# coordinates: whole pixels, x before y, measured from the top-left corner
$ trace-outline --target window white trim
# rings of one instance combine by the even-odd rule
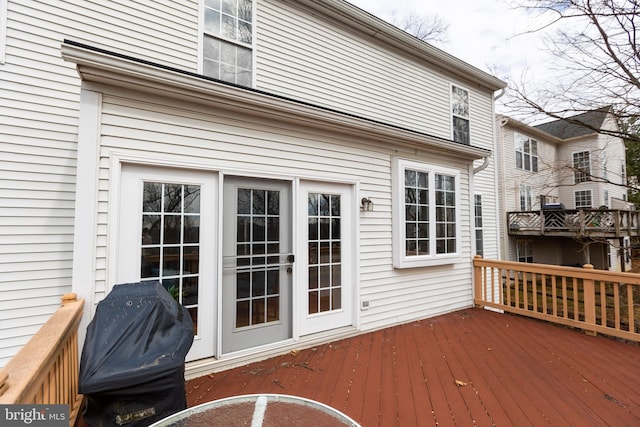
[[[392,187],[393,203],[392,212],[393,250],[394,268],[408,268],[448,264],[452,264],[461,257],[461,213],[462,207],[460,201],[461,191],[460,174],[459,170],[404,159],[394,158],[392,165]],[[406,220],[405,197],[405,169],[427,173],[429,182],[429,255],[406,255]],[[436,252],[435,174],[453,177],[455,181],[455,252],[438,254]]]
[[[518,262],[533,263],[533,246],[531,240],[516,240],[516,261]]]
[[[205,4],[206,0],[199,0],[198,35],[197,72],[204,76],[204,70],[205,60],[204,56],[205,42],[205,36],[211,36],[221,41],[230,43],[237,46],[246,48],[251,50],[251,58],[252,62],[251,75],[251,87],[255,88],[256,84],[257,38],[257,0],[252,0],[251,4],[252,8],[251,43],[248,43],[237,40],[230,39],[222,35],[216,35],[208,33],[205,28]]]
[[[475,245],[474,247],[476,255],[484,256],[484,218],[483,197],[482,193],[474,193],[473,199],[474,233],[474,239]]]
[[[450,97],[450,110],[451,118],[450,122],[451,128],[451,140],[460,143],[468,145],[472,144],[471,143],[471,122],[470,118],[471,114],[471,94],[470,90],[462,86],[450,82],[450,87],[449,91]],[[454,99],[453,95],[454,89],[458,89],[466,92],[467,98],[467,113],[466,115],[454,113]],[[467,121],[468,125],[468,139],[465,141],[455,141],[455,132],[454,119],[459,118]]]
[[[591,163],[592,163],[590,150],[582,150],[580,151],[572,152],[572,160],[571,165],[573,169],[573,174],[574,184],[591,181],[591,173],[592,175]],[[582,160],[586,157],[588,161],[588,169],[583,170],[580,166],[580,158],[576,159],[576,155],[582,155]],[[576,164],[576,160],[578,160],[578,164]],[[586,156],[584,155],[586,152]]]
[[[6,46],[7,21],[8,8],[7,6],[8,0],[0,0],[0,64],[5,64]]]
[[[537,140],[536,140],[518,132],[514,132],[515,169],[525,170],[531,172],[538,172],[538,159]]]
[[[588,209],[593,208],[593,202],[594,202],[593,198],[593,194],[591,189],[587,189],[585,190],[574,190],[574,208],[577,209]],[[590,205],[588,206],[578,206],[577,199],[578,193],[588,193],[589,195]]]
[[[529,185],[521,183],[519,185],[518,200],[518,204],[520,211],[531,211],[533,208],[533,196],[532,187]]]

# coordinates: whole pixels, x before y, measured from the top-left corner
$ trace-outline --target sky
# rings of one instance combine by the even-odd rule
[[[458,58],[478,68],[506,81],[511,80],[538,85],[554,77],[548,66],[552,59],[546,52],[542,39],[545,31],[527,32],[540,23],[530,11],[514,8],[512,0],[370,0],[347,0],[351,3],[384,20],[391,22],[397,21],[411,12],[420,16],[438,16],[449,25],[447,32],[448,43],[432,43],[437,47]]]

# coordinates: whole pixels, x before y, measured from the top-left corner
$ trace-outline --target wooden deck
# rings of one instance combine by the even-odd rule
[[[505,426],[636,426],[640,425],[640,346],[616,341],[602,336],[592,337],[575,330],[530,319],[478,309],[469,309],[454,313],[358,336],[188,381],[187,392],[189,406],[241,394],[273,393],[300,396],[318,401],[340,410],[364,426]]]

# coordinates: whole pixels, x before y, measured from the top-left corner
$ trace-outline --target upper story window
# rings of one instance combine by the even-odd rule
[[[577,184],[582,182],[591,181],[590,156],[589,151],[583,151],[574,153],[573,154],[574,183]]]
[[[393,221],[394,243],[394,266],[401,268],[451,263],[453,258],[459,257],[461,248],[460,243],[460,179],[458,171],[417,162],[395,159],[394,164],[394,210]]]
[[[537,142],[535,139],[529,138],[516,132],[514,138],[516,168],[534,172],[538,172],[538,161]]]
[[[466,144],[470,144],[470,131],[469,108],[469,95],[468,91],[456,86],[452,86],[452,117],[453,141]]]
[[[252,86],[253,52],[253,6],[251,0],[204,0],[203,75],[245,86]]]
[[[532,210],[532,186],[524,184],[520,184],[519,188],[519,192],[520,210],[523,211],[528,211]]]

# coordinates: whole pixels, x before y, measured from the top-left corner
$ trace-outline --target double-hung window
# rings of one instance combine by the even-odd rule
[[[520,184],[519,189],[519,201],[521,211],[528,211],[532,210],[532,189],[530,185]]]
[[[252,86],[253,52],[253,0],[204,0],[203,67],[203,74],[210,77],[245,86]]]
[[[469,96],[469,92],[462,88],[451,85],[452,91],[451,95],[452,99],[451,103],[452,107],[452,117],[453,141],[465,144],[470,144]]]
[[[517,240],[517,258],[518,262],[529,263],[533,263],[533,254],[532,245],[531,241],[525,240]]]
[[[393,216],[394,244],[394,265],[399,268],[414,267],[449,263],[460,254],[460,176],[457,170],[439,167],[418,162],[396,159],[394,163],[394,212]]]
[[[483,244],[483,226],[482,203],[482,195],[478,194],[474,194],[475,228],[476,255],[484,255]]]
[[[575,209],[588,209],[592,207],[592,190],[580,190],[574,192]]]
[[[573,153],[573,161],[574,179],[574,183],[577,184],[583,182],[591,181],[590,156],[589,151],[582,151],[580,152]]]
[[[515,133],[514,139],[516,168],[533,172],[538,172],[538,161],[537,142],[535,139],[529,138],[519,133]]]

